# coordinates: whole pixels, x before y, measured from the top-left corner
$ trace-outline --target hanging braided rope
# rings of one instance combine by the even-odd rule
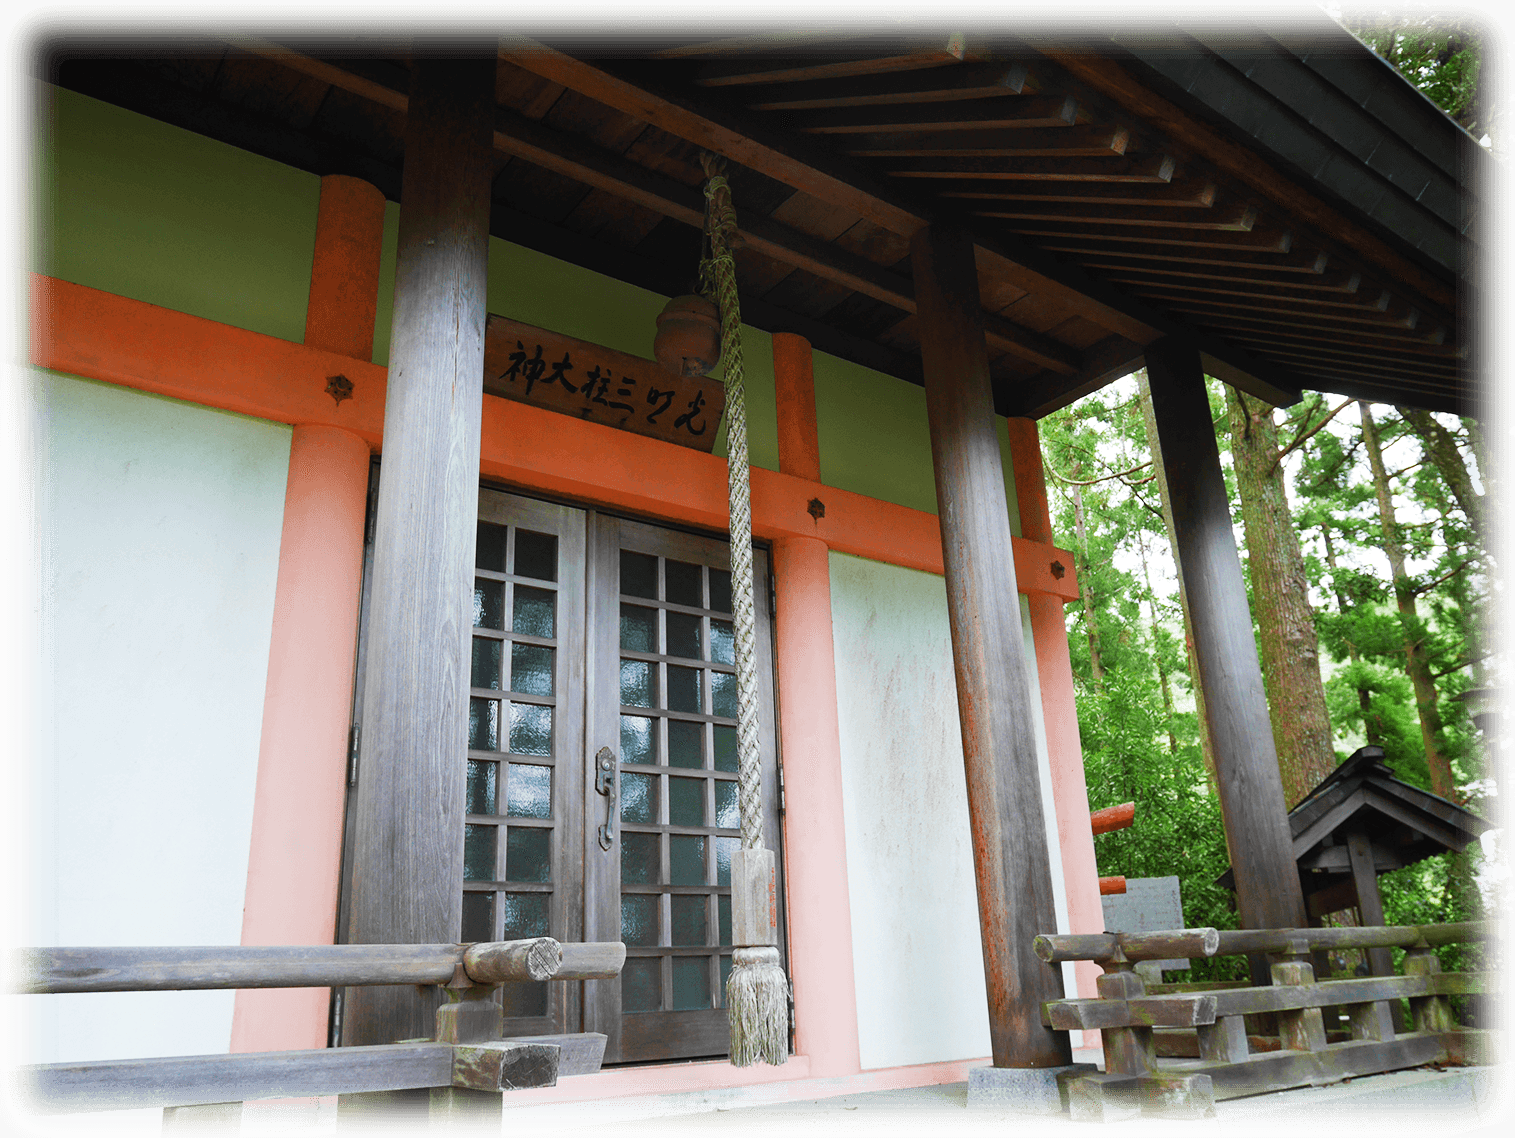
[[[759,734],[750,491],[740,313],[731,246],[737,226],[723,159],[704,152],[707,256],[701,265],[701,289],[720,309],[726,398],[732,585],[739,713],[738,741],[739,805],[742,835],[741,850],[732,858],[733,964],[727,987],[731,1063],[744,1067],[760,1059],[777,1066],[787,1061],[787,984],[778,957],[773,855],[764,848]]]

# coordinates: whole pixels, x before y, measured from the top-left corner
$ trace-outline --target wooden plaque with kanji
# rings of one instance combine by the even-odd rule
[[[486,325],[484,392],[710,453],[725,407],[725,388],[720,381],[703,376],[685,377],[672,374],[653,361],[491,314]]]

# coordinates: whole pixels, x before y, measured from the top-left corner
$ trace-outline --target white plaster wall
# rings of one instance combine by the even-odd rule
[[[42,945],[219,945],[239,943],[290,434],[289,427],[69,377],[37,372],[43,659],[39,685],[42,746],[33,775],[32,922],[23,940]],[[23,1059],[38,1062],[220,1052],[228,1047],[234,992],[28,996],[32,1025]]]
[[[868,1069],[988,1056],[990,1044],[963,761],[944,581],[935,575],[832,552],[830,558],[833,629],[837,673],[847,857],[861,1064]],[[1067,930],[1067,921],[1034,663],[1031,659],[1035,724],[1059,932]],[[1029,613],[1023,603],[1022,614],[1030,657]]]

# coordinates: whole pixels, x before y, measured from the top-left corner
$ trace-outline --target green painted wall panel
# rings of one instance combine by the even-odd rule
[[[816,351],[814,367],[822,481],[829,485],[935,514],[937,509],[924,388]],[[1012,532],[1021,534],[1005,419],[996,416]]]
[[[319,190],[318,177],[63,89],[43,87],[53,98],[40,116],[37,176],[38,224],[33,254],[37,271],[65,280],[296,342],[303,339]]]

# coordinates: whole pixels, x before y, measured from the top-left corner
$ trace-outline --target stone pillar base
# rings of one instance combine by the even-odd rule
[[[968,1108],[989,1108],[1031,1114],[1059,1114],[1066,1108],[1059,1086],[1064,1079],[1093,1073],[1098,1069],[1092,1064],[1073,1064],[1044,1068],[1009,1068],[981,1067],[969,1069]]]

